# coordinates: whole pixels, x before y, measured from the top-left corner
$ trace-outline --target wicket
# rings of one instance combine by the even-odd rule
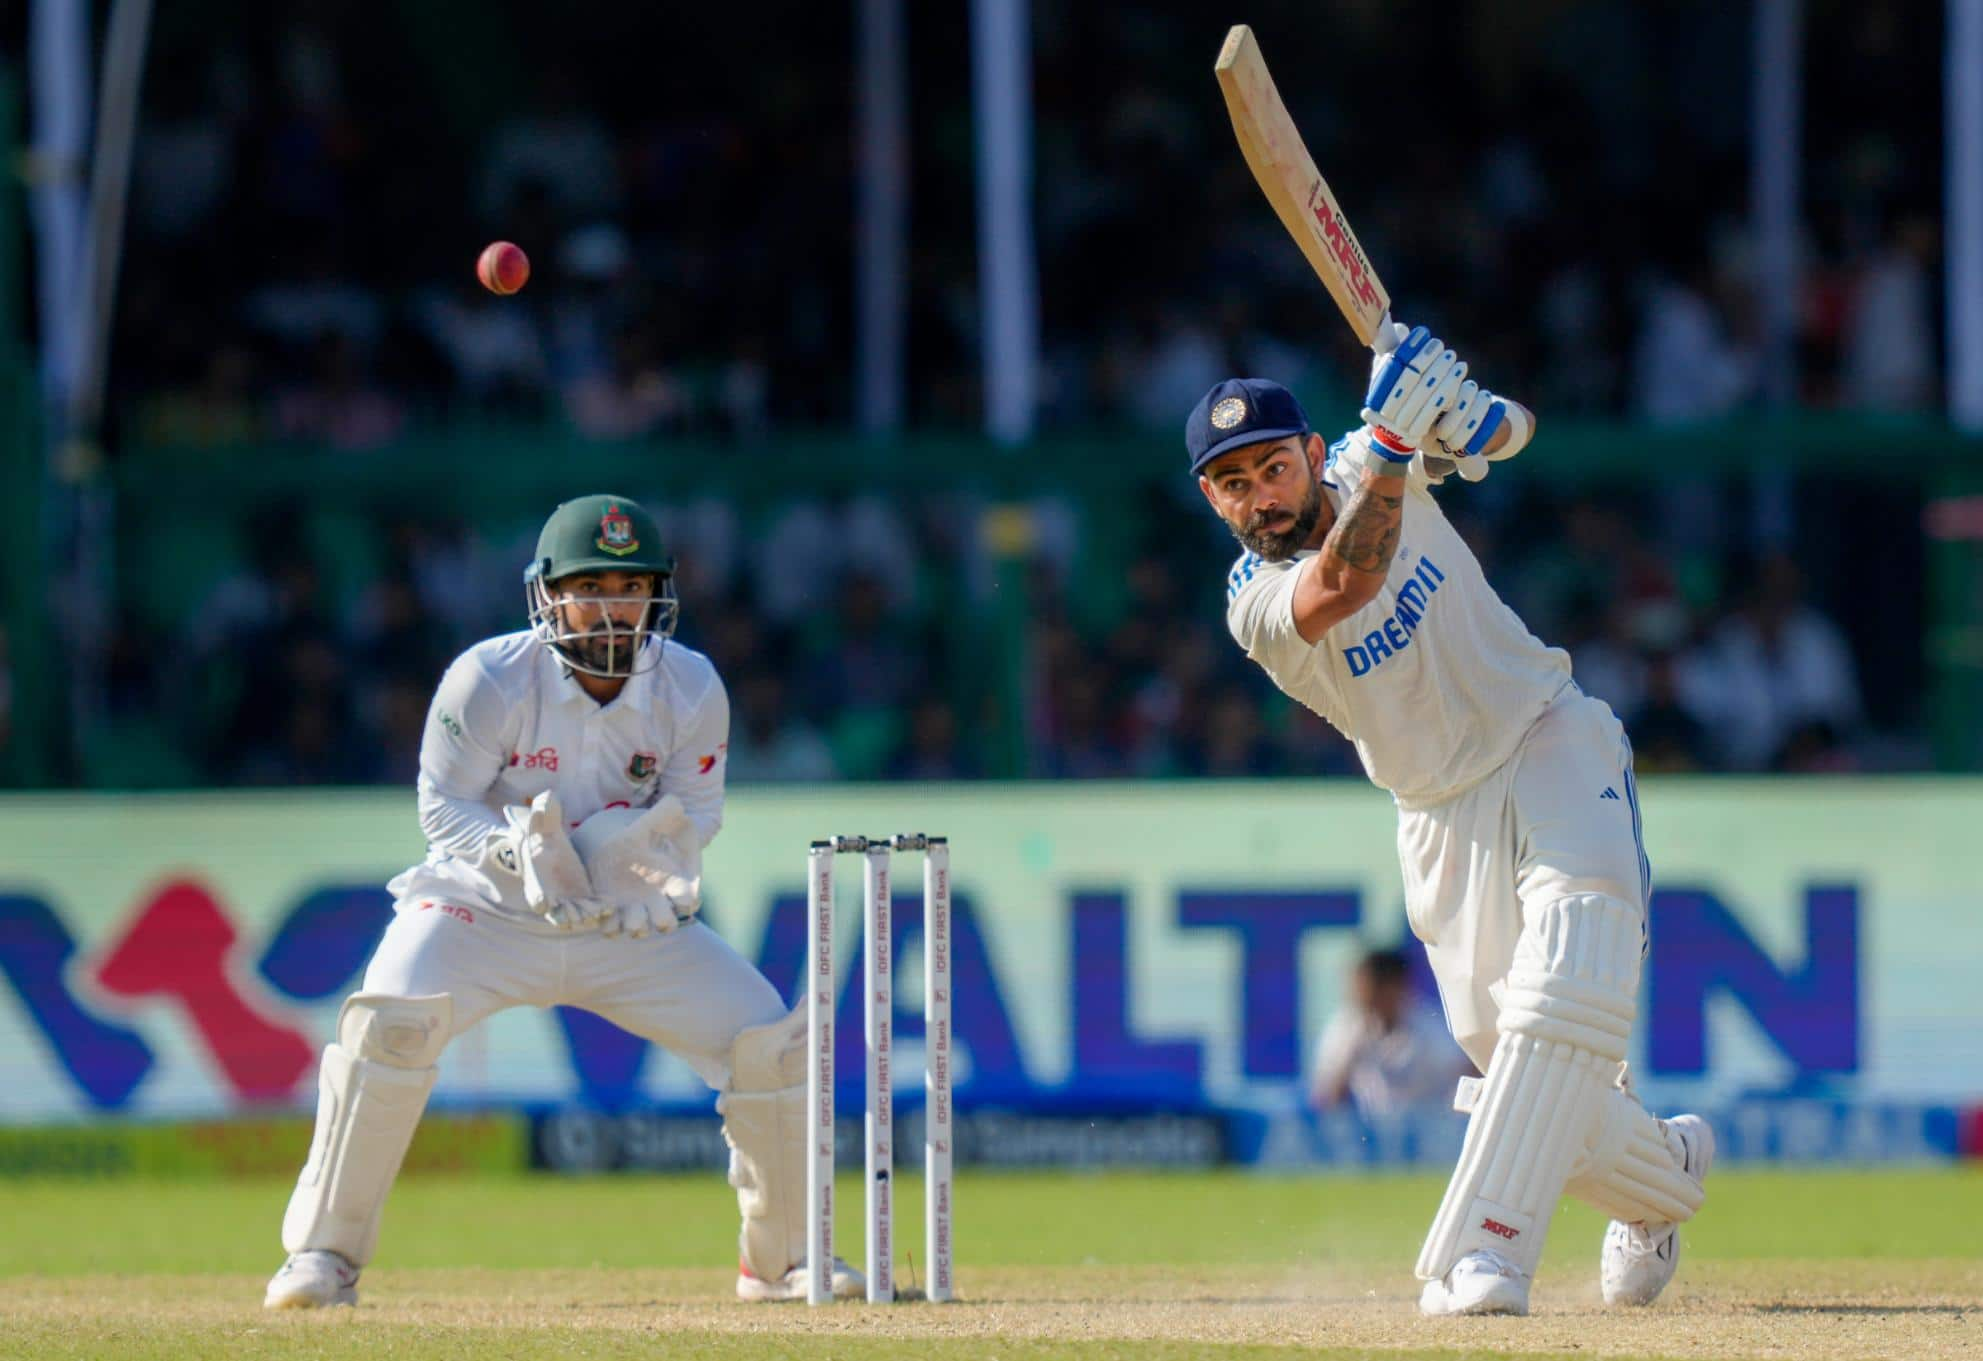
[[[936,1303],[952,1300],[951,900],[948,843],[946,837],[908,834],[889,837],[842,836],[810,843],[808,888],[807,1251],[809,1305],[832,1300],[835,1136],[834,1055],[834,860],[839,853],[864,855],[863,944],[866,976],[863,982],[866,1051],[865,1178],[867,1300],[871,1303],[893,1302],[893,975],[892,852],[921,852],[924,858],[925,1200],[927,1300]]]

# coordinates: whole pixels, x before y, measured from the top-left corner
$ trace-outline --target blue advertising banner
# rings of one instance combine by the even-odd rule
[[[954,992],[958,1101],[982,1150],[1143,1148],[1151,1159],[1235,1158],[1273,1163],[1449,1160],[1452,1120],[1425,1112],[1414,1127],[1375,1131],[1304,1110],[1305,1072],[1360,952],[1405,938],[1389,799],[1353,781],[739,789],[706,863],[706,917],[791,998],[804,960],[806,842],[823,834],[925,831],[951,837],[955,891]],[[1652,1106],[1722,1111],[1735,1157],[1949,1157],[1963,1140],[1960,1110],[1983,1100],[1983,913],[1978,907],[1983,781],[1648,781],[1643,793],[1656,888],[1633,1071]],[[391,912],[382,882],[422,852],[410,797],[391,793],[0,799],[0,1124],[101,1117],[196,1118],[308,1108],[316,1054]],[[540,1159],[559,1117],[590,1126],[627,1160],[625,1130],[676,1113],[707,1110],[709,1095],[686,1066],[587,1012],[505,1012],[454,1042],[436,1100],[455,1107],[512,1106],[536,1111]],[[920,881],[906,861],[896,879],[898,1078],[906,1111],[920,1095]],[[859,996],[843,987],[841,1073],[859,1083]],[[858,912],[842,911],[841,967],[859,968]],[[1105,1134],[1068,1142],[1053,1123],[1072,1118]],[[857,901],[859,876],[848,861],[842,903]]]

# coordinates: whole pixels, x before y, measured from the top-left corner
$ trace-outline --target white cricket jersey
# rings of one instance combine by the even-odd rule
[[[429,713],[421,750],[417,805],[429,855],[387,885],[396,900],[428,895],[482,908],[530,925],[555,930],[524,902],[521,879],[494,856],[492,840],[505,829],[504,807],[528,805],[542,790],[555,792],[572,827],[610,807],[646,808],[668,793],[678,796],[706,846],[721,825],[729,719],[728,695],[707,656],[672,641],[646,644],[663,649],[658,665],[631,676],[617,698],[603,706],[585,693],[553,650],[526,631],[488,639],[459,656],[440,682]]]
[[[1311,646],[1295,630],[1292,603],[1298,572],[1317,552],[1307,549],[1286,562],[1272,563],[1250,552],[1241,556],[1228,575],[1228,625],[1235,639],[1285,693],[1314,710],[1353,741],[1369,778],[1406,806],[1433,806],[1455,796],[1488,776],[1510,756],[1529,727],[1571,679],[1568,653],[1541,643],[1487,583],[1477,560],[1431,496],[1419,462],[1407,480],[1398,550],[1378,596]],[[1331,448],[1322,490],[1339,512],[1360,484],[1369,453],[1360,431]]]

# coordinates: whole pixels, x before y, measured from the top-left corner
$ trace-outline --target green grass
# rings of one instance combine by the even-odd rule
[[[1445,1183],[1435,1177],[1262,1177],[1238,1173],[1047,1175],[966,1172],[957,1191],[957,1252],[960,1263],[1020,1267],[1274,1265],[1313,1259],[1411,1262]],[[409,1178],[392,1192],[377,1264],[397,1269],[688,1268],[723,1264],[734,1245],[734,1197],[719,1175],[643,1178]],[[279,1263],[278,1230],[289,1187],[282,1181],[0,1181],[0,1276],[255,1272]],[[1950,1170],[1717,1173],[1708,1209],[1689,1232],[1688,1251],[1702,1259],[1931,1259],[1975,1255],[1983,1216],[1983,1168]],[[1580,1261],[1602,1226],[1596,1212],[1566,1201],[1552,1228],[1550,1261]],[[906,1175],[899,1184],[897,1244],[921,1256],[921,1184]],[[859,1255],[863,1228],[858,1177],[840,1182],[838,1239],[849,1258]]]
[[[1413,1315],[1411,1265],[1444,1181],[1436,1177],[1261,1177],[1239,1174],[962,1174],[957,1197],[958,1280],[966,1300],[953,1308],[747,1308],[728,1301],[736,1227],[734,1197],[720,1176],[576,1179],[411,1177],[394,1191],[360,1311],[271,1316],[258,1309],[261,1285],[280,1260],[279,1223],[289,1187],[284,1181],[0,1181],[0,1357],[422,1357],[564,1361],[588,1357],[803,1358],[1054,1361],[1392,1357],[1866,1355],[1921,1361],[1983,1353],[1983,1168],[1896,1171],[1716,1173],[1705,1213],[1688,1231],[1682,1279],[1657,1309],[1622,1316],[1597,1309],[1592,1278],[1600,1219],[1579,1204],[1558,1213],[1532,1319],[1425,1322]],[[920,1185],[905,1177],[898,1198],[899,1281],[922,1275]],[[858,1179],[840,1184],[840,1248],[858,1262],[862,1222]]]
[[[554,1358],[558,1361],[596,1361],[666,1357],[673,1361],[788,1361],[961,1361],[982,1357],[995,1361],[1062,1361],[1077,1355],[1085,1361],[1196,1361],[1209,1355],[1227,1361],[1447,1361],[1533,1361],[1576,1358],[1579,1352],[1419,1351],[1330,1347],[1324,1354],[1307,1347],[1189,1342],[1097,1340],[1078,1344],[1012,1339],[995,1341],[854,1336],[797,1342],[739,1338],[726,1333],[676,1330],[618,1335],[572,1330],[547,1336],[524,1351],[512,1330],[478,1328],[416,1333],[386,1345],[342,1335],[307,1335],[308,1321],[284,1320],[288,1326],[208,1334],[201,1341],[213,1350],[195,1354],[178,1339],[136,1336],[114,1354],[130,1361],[182,1361],[189,1356],[350,1358],[417,1357],[424,1361],[491,1361],[495,1358]],[[13,1351],[0,1339],[0,1355],[55,1359],[96,1357],[107,1353],[71,1346],[58,1337],[35,1339],[36,1350]]]

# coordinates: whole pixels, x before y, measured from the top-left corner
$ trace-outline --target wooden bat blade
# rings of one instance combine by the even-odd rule
[[[1278,93],[1250,27],[1236,24],[1229,32],[1214,67],[1240,147],[1260,187],[1363,344],[1371,345],[1391,302],[1323,177],[1319,174]]]
[[[1239,145],[1259,185],[1362,343],[1388,352],[1392,337],[1378,332],[1389,316],[1390,300],[1328,185],[1318,171],[1280,97],[1249,25],[1231,27],[1214,66]],[[1532,437],[1536,422],[1532,411],[1510,401],[1521,420],[1504,423],[1483,453],[1490,458],[1508,451],[1520,426],[1524,444]],[[1484,475],[1484,463],[1468,469],[1470,474]]]

